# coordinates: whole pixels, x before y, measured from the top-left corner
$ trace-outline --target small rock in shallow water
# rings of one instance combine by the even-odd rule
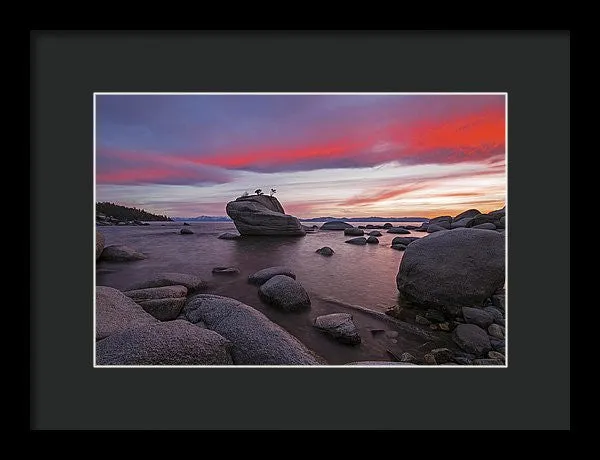
[[[382,236],[382,233],[380,231],[376,230],[369,232],[369,234],[367,235],[371,236],[378,237]]]
[[[180,230],[180,234],[193,234],[194,232],[190,229],[186,228],[183,228]]]
[[[356,245],[366,245],[367,243],[367,239],[363,237],[359,237],[348,240],[346,240],[345,243]]]
[[[333,249],[329,247],[323,247],[319,249],[315,251],[315,252],[320,254],[324,256],[332,256],[334,253]]]
[[[426,318],[420,315],[416,315],[415,320],[416,323],[418,324],[425,325],[429,325],[431,322]]]
[[[403,362],[407,362],[412,363],[416,362],[416,358],[411,354],[407,352],[403,353],[402,353],[400,361]]]
[[[346,313],[335,313],[316,317],[314,324],[315,327],[328,333],[337,340],[342,343],[354,345],[361,343],[361,338],[350,314]]]
[[[222,239],[229,240],[239,239],[241,235],[227,232],[228,233],[224,233],[218,236],[218,239]]]
[[[239,274],[240,272],[241,271],[237,268],[233,267],[215,267],[211,270],[213,274]]]
[[[396,250],[403,251],[408,247],[403,244],[394,244],[390,246],[392,247],[391,248]]]
[[[488,328],[488,334],[493,337],[500,339],[503,339],[505,336],[503,327],[497,324],[491,324]]]
[[[374,236],[369,236],[366,241],[367,244],[379,244],[379,239]]]
[[[100,256],[100,260],[105,260],[121,262],[129,261],[142,260],[147,258],[147,256],[127,246],[121,245],[111,245],[105,247],[102,252]]]
[[[453,356],[453,354],[451,350],[447,348],[438,348],[431,350],[431,353],[435,359],[436,363],[443,364],[448,362],[452,360]]]
[[[273,277],[277,275],[284,275],[289,277],[293,279],[297,279],[295,273],[290,269],[286,267],[282,266],[275,266],[260,270],[249,276],[248,279],[249,282],[256,285],[261,285]]]
[[[436,365],[438,364],[433,354],[429,353],[427,354],[425,354],[423,358],[425,363],[429,365]]]

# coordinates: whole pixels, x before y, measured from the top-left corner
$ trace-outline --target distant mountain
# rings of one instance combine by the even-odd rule
[[[198,216],[196,217],[173,217],[172,220],[175,221],[188,221],[209,222],[229,222],[233,220],[226,216]]]
[[[164,215],[158,215],[150,213],[142,209],[128,207],[119,205],[109,202],[98,202],[96,205],[96,213],[98,217],[102,219],[103,216],[113,218],[122,221],[139,221],[143,222],[148,221],[171,221],[171,219]]]
[[[429,221],[429,219],[421,217],[356,217],[352,218],[340,217],[316,217],[318,218],[299,219],[304,222],[325,222],[334,220],[338,220],[348,222],[415,222],[425,222]]]

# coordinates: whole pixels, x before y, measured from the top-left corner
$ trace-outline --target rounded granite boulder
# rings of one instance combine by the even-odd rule
[[[310,297],[302,285],[294,279],[284,275],[275,275],[259,287],[259,296],[266,302],[285,311],[297,311],[309,308],[311,304]]]

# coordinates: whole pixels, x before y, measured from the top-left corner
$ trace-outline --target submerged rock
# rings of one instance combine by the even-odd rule
[[[233,240],[238,239],[242,236],[241,235],[233,233],[227,232],[218,236],[218,239]]]
[[[346,240],[345,243],[356,245],[366,245],[367,241],[367,239],[363,237],[359,237],[348,240]]]
[[[298,218],[286,214],[281,204],[275,197],[262,195],[250,195],[252,196],[240,197],[226,204],[226,213],[233,220],[236,227],[241,235],[266,236],[304,236],[306,233]]]
[[[231,343],[216,332],[198,327],[185,320],[176,320],[165,322],[137,326],[112,335],[96,343],[96,359],[98,365],[229,365],[233,364],[229,351]]]
[[[202,322],[209,328],[232,342],[231,355],[235,364],[252,365],[304,365],[327,364],[324,360],[310,350],[291,334],[270,320],[259,311],[234,299],[210,294],[199,294],[189,299],[184,308],[183,312],[188,321],[195,323]]]
[[[106,247],[105,247],[101,254],[100,259],[103,260],[120,262],[142,260],[147,258],[147,256],[127,246],[121,245],[111,245]]]
[[[256,285],[261,285],[273,277],[277,275],[284,275],[296,280],[296,275],[290,268],[282,266],[276,266],[263,269],[249,276],[248,279],[249,282]]]
[[[239,269],[235,267],[215,267],[211,270],[213,274],[226,274],[231,275],[240,273]]]
[[[474,229],[457,229],[432,234],[408,245],[401,261],[396,279],[398,291],[414,304],[438,308],[479,306],[499,288],[503,286],[505,281],[505,239],[496,232]]]
[[[284,275],[275,275],[259,287],[259,295],[265,302],[287,311],[296,311],[309,308],[311,304],[308,294],[302,285],[294,279]]]
[[[350,314],[346,313],[335,313],[317,317],[314,322],[314,326],[319,329],[325,331],[337,340],[342,343],[354,345],[361,343],[361,338]]]
[[[191,229],[185,228],[183,228],[180,230],[180,234],[194,234],[194,233]]]

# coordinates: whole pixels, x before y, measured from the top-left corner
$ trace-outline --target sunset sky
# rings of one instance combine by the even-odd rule
[[[206,95],[187,94],[183,95],[96,95],[96,200],[112,202],[174,217],[225,216],[225,203],[260,187],[266,193],[274,187],[287,213],[303,218],[326,216],[364,217],[375,216],[389,217],[454,215],[474,206],[483,212],[504,207],[506,196],[505,161],[505,95]]]

